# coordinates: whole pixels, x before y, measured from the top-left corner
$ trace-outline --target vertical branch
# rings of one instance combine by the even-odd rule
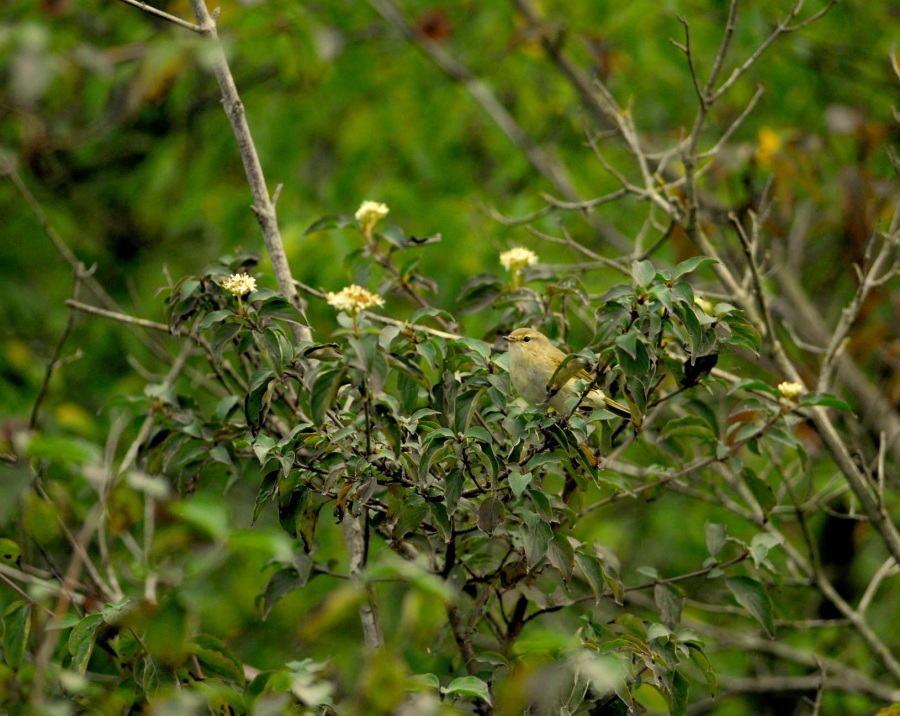
[[[345,515],[343,521],[343,528],[349,556],[349,575],[354,584],[364,589],[366,593],[363,603],[360,607],[360,616],[362,624],[365,644],[368,648],[373,650],[382,648],[384,644],[383,636],[379,621],[374,591],[371,585],[364,584],[360,575],[365,565],[367,549],[367,537],[366,532],[368,528],[364,511],[359,517],[355,517],[348,511]]]
[[[265,244],[280,291],[291,303],[299,304],[299,296],[292,277],[277,221],[276,209],[268,191],[265,178],[246,117],[246,114],[217,33],[215,17],[211,16],[204,0],[190,0],[192,9],[203,34],[213,46],[213,71],[221,91],[225,111],[234,133],[254,202],[252,207],[262,231]],[[311,341],[311,332],[308,326],[294,324],[296,340]]]

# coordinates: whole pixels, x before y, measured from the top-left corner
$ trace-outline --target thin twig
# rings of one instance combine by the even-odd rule
[[[60,359],[64,346],[73,330],[75,318],[75,311],[70,309],[63,331],[60,336],[53,354],[48,361],[45,369],[44,376],[33,405],[29,421],[29,429],[34,430],[37,425],[40,409],[45,397],[51,379],[56,369],[60,364]],[[94,271],[87,271],[83,265],[79,264],[74,273],[72,296],[77,299],[82,279]]]
[[[120,0],[120,1],[137,8],[147,13],[183,28],[196,33],[203,33],[203,27],[184,20],[138,0]]]
[[[170,329],[167,325],[157,322],[145,319],[134,317],[120,312],[103,309],[98,307],[83,303],[74,299],[67,299],[64,304],[72,308],[87,313],[104,317],[123,323],[166,333],[170,333]]]

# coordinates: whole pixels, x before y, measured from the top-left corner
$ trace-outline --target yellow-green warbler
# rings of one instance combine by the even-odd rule
[[[551,386],[551,380],[566,355],[552,344],[548,338],[533,327],[517,329],[503,338],[509,342],[509,372],[512,384],[524,399],[534,405],[549,405],[562,414],[566,413],[565,405],[568,399],[582,391],[585,386],[578,387],[579,381],[591,382],[592,376],[578,366],[582,364],[575,358],[561,370]],[[594,388],[586,395],[582,404],[590,408],[604,408],[622,417],[634,419],[628,407],[608,397],[599,388]]]

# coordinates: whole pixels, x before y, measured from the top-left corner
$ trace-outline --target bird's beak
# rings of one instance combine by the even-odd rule
[[[517,339],[509,335],[506,335],[502,338],[506,341],[510,343],[514,343],[517,342]]]

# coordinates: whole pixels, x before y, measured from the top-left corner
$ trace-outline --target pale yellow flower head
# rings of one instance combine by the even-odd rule
[[[354,284],[345,288],[338,292],[326,292],[326,299],[328,303],[339,311],[343,311],[353,316],[357,315],[362,311],[370,308],[384,306],[383,300],[377,293],[373,293],[364,288]]]
[[[794,400],[806,391],[803,385],[793,382],[782,382],[777,387],[780,394],[783,399],[790,401]]]
[[[241,297],[255,291],[257,287],[255,278],[243,273],[238,273],[230,276],[222,281],[221,285],[235,297]]]
[[[514,274],[518,273],[523,268],[534,265],[538,262],[538,256],[531,250],[521,247],[514,247],[505,252],[501,253],[499,259],[504,268]]]
[[[365,231],[370,231],[382,219],[389,213],[389,209],[386,204],[373,201],[365,200],[355,214],[355,217]]]

